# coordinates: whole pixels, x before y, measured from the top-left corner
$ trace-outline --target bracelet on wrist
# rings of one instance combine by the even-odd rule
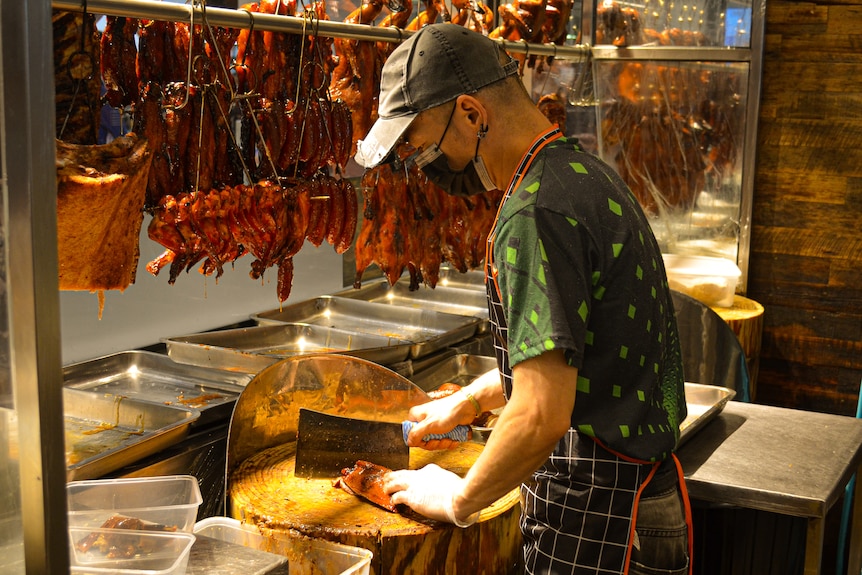
[[[462,389],[462,391],[469,401],[473,407],[475,411],[475,416],[478,417],[482,412],[480,404],[472,394]]]
[[[457,526],[457,527],[464,528],[471,526],[479,519],[479,512],[475,512],[469,516],[463,521],[457,519],[454,513],[454,493],[452,497],[445,501],[444,506],[444,510],[450,522]]]

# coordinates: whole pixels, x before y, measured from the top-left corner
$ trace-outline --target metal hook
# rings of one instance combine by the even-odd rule
[[[74,87],[68,110],[59,131],[58,137],[62,138],[69,120],[72,116],[77,98],[83,87],[85,101],[88,107],[93,111],[93,105],[91,101],[89,91],[85,83],[93,78],[96,68],[96,63],[92,54],[86,51],[86,26],[89,15],[88,10],[87,0],[83,0],[82,6],[81,37],[79,50],[71,54],[66,62],[66,72]]]
[[[189,6],[189,33],[190,37],[189,46],[187,77],[185,96],[184,102],[182,104],[175,106],[169,104],[162,107],[168,109],[180,110],[186,107],[190,101],[191,83],[192,78],[194,38],[194,0]]]
[[[303,73],[307,66],[314,66],[317,64],[310,55],[309,62],[305,62],[306,53],[305,49],[308,32],[308,25],[311,24],[311,35],[317,37],[319,32],[319,18],[314,10],[303,10],[303,18],[300,45],[300,53],[298,71],[296,95],[295,100],[298,104],[300,100],[302,79]],[[316,86],[312,85],[309,91],[318,92],[323,86]]]
[[[204,86],[210,83],[214,78],[209,77],[208,62],[203,54],[197,54],[192,61],[192,69],[193,77],[197,85]]]
[[[83,50],[79,50],[70,55],[66,63],[66,69],[68,77],[73,81],[77,82],[84,81],[91,79],[96,68],[96,64],[93,55]]]
[[[239,73],[237,72],[236,77],[232,76],[230,78],[236,82],[236,89],[232,94],[233,99],[251,98],[257,95],[255,91],[258,82],[256,72],[244,64],[235,64],[230,68],[237,71],[241,70],[245,72],[246,76],[244,79],[247,86],[246,92],[239,92]]]
[[[240,8],[241,11],[245,11],[249,17],[249,38],[253,34],[255,25],[255,21],[254,14],[249,10],[245,8]],[[245,60],[247,53],[247,49],[243,54],[241,65],[241,67],[245,67]]]
[[[239,73],[236,76],[236,84],[235,89],[232,94],[233,98],[247,98],[253,96],[258,80],[255,71],[249,68],[245,63],[248,50],[244,51],[240,62],[236,62],[231,66],[231,70],[242,70],[246,72],[246,79],[247,88],[244,93],[239,93],[240,83]],[[241,8],[237,10],[245,11],[249,18],[249,25],[248,30],[249,38],[254,33],[255,23],[255,18],[252,12],[245,8]],[[248,76],[250,76],[250,82]]]
[[[231,98],[236,94],[229,69],[220,50],[213,27],[210,25],[206,11],[206,0],[201,0],[202,16],[202,25],[206,28],[207,36],[207,41],[211,46],[219,66],[218,70],[224,79]],[[214,72],[209,79],[212,82],[218,82],[218,74]]]
[[[82,30],[80,46],[80,51],[83,52],[85,51],[85,40],[86,36],[84,32],[88,15],[88,0],[83,0],[82,5]]]

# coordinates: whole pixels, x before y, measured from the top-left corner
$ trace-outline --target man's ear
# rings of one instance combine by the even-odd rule
[[[456,104],[470,123],[471,130],[477,133],[484,127],[487,126],[487,112],[484,103],[480,100],[472,95],[461,95],[458,99]]]

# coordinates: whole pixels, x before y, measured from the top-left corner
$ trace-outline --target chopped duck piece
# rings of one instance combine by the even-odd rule
[[[396,505],[392,503],[390,496],[383,491],[382,482],[385,475],[391,471],[387,468],[367,461],[359,460],[354,467],[344,468],[341,472],[342,476],[335,481],[334,486],[365,499],[391,512],[397,512]]]

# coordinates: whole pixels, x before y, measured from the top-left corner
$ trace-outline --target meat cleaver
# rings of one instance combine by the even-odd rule
[[[406,436],[413,422],[397,423],[365,420],[333,415],[300,407],[299,414],[295,468],[295,476],[307,478],[336,477],[340,475],[341,469],[353,466],[359,460],[367,461],[392,469],[406,469],[409,465],[409,449],[406,443]],[[444,436],[459,441],[465,441],[470,438],[471,429],[467,426],[459,426]]]

